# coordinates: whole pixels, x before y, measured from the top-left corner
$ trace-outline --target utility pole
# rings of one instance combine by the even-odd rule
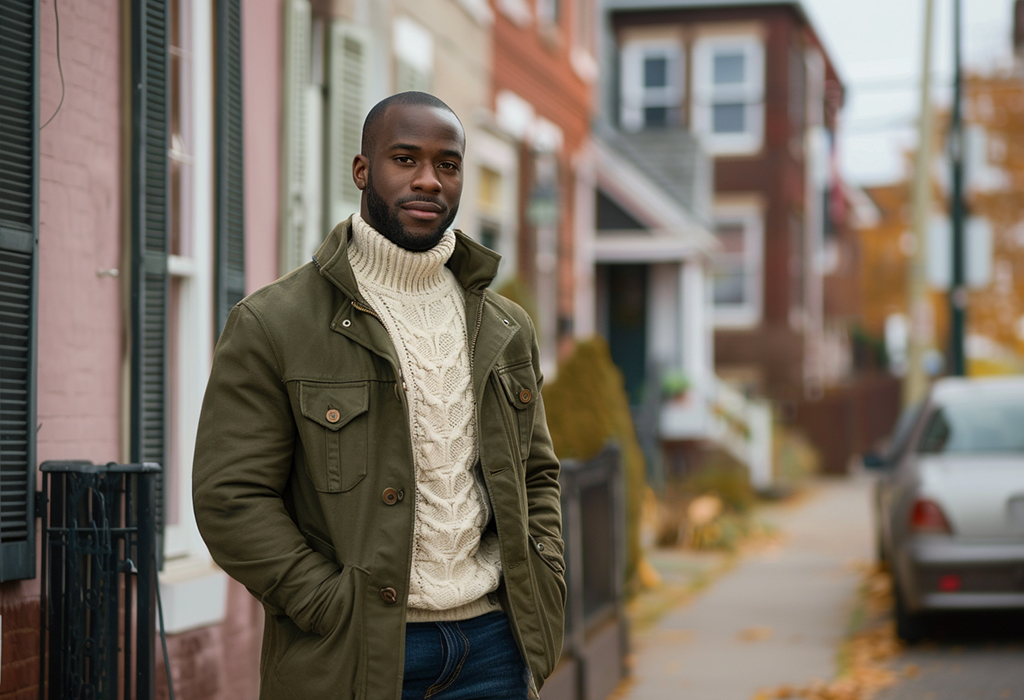
[[[961,51],[961,0],[954,0],[954,57],[955,77],[949,147],[952,172],[951,177],[952,271],[949,295],[950,323],[950,339],[949,354],[951,375],[965,376],[965,350],[964,346],[966,323],[967,291],[965,283],[965,264],[964,231],[965,208],[963,199],[963,174],[964,144],[961,102],[962,98]]]
[[[928,304],[925,264],[926,258],[926,238],[930,209],[930,181],[929,176],[932,139],[932,117],[930,100],[931,54],[933,15],[933,0],[925,0],[925,14],[918,142],[918,147],[912,186],[913,232],[914,246],[909,258],[908,293],[909,327],[907,353],[908,366],[903,385],[903,406],[914,404],[924,396],[927,386],[927,380],[923,365],[924,353],[930,343],[930,310]]]

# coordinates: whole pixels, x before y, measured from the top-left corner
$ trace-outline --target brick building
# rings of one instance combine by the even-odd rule
[[[546,373],[553,372],[558,353],[569,348],[573,334],[575,294],[574,243],[581,218],[575,207],[576,189],[579,184],[580,155],[589,141],[594,83],[598,77],[594,45],[597,12],[595,0],[494,0],[492,96],[494,123],[505,142],[511,144],[518,181],[511,209],[517,222],[518,276],[536,296],[537,322]]]
[[[799,2],[715,0],[607,0],[606,50],[618,72],[605,75],[606,110],[624,131],[633,133],[680,127],[695,133],[714,160],[714,197],[712,225],[722,246],[714,260],[715,367],[721,377],[786,405],[820,394],[826,385],[839,381],[850,369],[827,358],[848,355],[845,336],[855,301],[846,291],[856,275],[853,239],[845,225],[833,158],[837,117],[844,91],[828,53]]]

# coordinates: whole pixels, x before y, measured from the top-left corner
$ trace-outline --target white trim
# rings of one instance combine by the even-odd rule
[[[765,64],[763,39],[756,33],[729,36],[705,35],[696,38],[693,47],[693,67],[691,109],[691,123],[695,132],[700,135],[707,150],[714,155],[751,155],[761,151],[764,139]],[[714,60],[716,52],[740,53],[743,58],[744,81],[734,84],[716,84],[714,80]],[[743,117],[746,128],[741,132],[715,133],[713,129],[713,112],[715,105],[744,104]]]
[[[595,263],[654,263],[679,262],[700,257],[704,251],[687,239],[685,231],[666,229],[625,232],[598,232],[593,243],[594,259]]]
[[[715,327],[720,328],[749,328],[757,325],[761,322],[763,314],[764,262],[764,232],[763,209],[759,205],[751,203],[719,204],[715,205],[714,218],[716,227],[724,223],[741,224],[744,231],[743,270],[744,300],[737,304],[716,304],[712,293]],[[729,253],[718,253],[717,257]]]
[[[207,558],[195,557],[168,562],[159,577],[159,584],[165,633],[174,634],[222,622],[226,618],[228,577],[225,573],[216,568]]]
[[[684,87],[684,57],[679,42],[670,38],[660,39],[638,39],[627,42],[622,48],[620,66],[620,123],[626,131],[638,131],[646,127],[645,109],[649,107],[663,107],[669,110],[680,109]],[[662,87],[645,87],[644,82],[644,62],[651,57],[666,59],[666,85]]]
[[[508,18],[512,22],[520,27],[528,27],[533,21],[533,13],[529,5],[526,0],[497,0],[496,4],[500,12]]]
[[[717,245],[712,233],[695,219],[691,213],[665,193],[661,187],[651,181],[642,171],[599,140],[594,141],[594,152],[598,187],[628,209],[636,218],[656,235],[658,231],[678,237],[681,245],[693,250],[708,253],[715,249]],[[641,238],[643,234],[631,236],[634,240]],[[597,236],[615,235],[602,232]]]
[[[176,401],[171,419],[176,423],[176,474],[178,523],[165,528],[166,565],[159,578],[166,630],[172,632],[221,622],[226,614],[226,575],[212,568],[211,559],[197,527],[192,506],[192,464],[198,420],[205,387],[210,371],[213,342],[213,104],[209,97],[213,92],[213,35],[212,16],[203,0],[181,0],[191,3],[191,24],[183,29],[190,32],[193,49],[191,104],[194,136],[191,205],[192,252],[189,258],[173,256],[169,264],[170,272],[180,278],[177,338],[177,370]]]
[[[498,173],[501,178],[501,209],[498,219],[494,219],[493,212],[477,212],[477,221],[473,222],[475,238],[479,241],[481,219],[487,218],[500,226],[497,251],[502,257],[498,273],[492,286],[500,287],[503,282],[516,276],[518,269],[518,196],[519,160],[517,151],[512,144],[483,130],[476,130],[473,135],[473,151],[476,161],[474,165],[478,168],[486,168]]]

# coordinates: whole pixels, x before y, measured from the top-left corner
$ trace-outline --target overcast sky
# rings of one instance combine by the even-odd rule
[[[916,143],[914,124],[918,114],[925,0],[803,0],[848,89],[839,132],[841,167],[852,184],[875,184],[896,181],[905,174],[902,153]],[[989,73],[1011,64],[1011,32],[1013,0],[962,0],[964,67]],[[953,77],[953,0],[934,0],[932,59],[934,99],[948,104]]]

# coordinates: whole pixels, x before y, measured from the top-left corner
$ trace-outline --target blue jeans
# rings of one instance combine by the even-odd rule
[[[528,671],[512,634],[508,619],[504,612],[493,612],[470,619],[454,622],[419,622],[406,624],[404,678],[401,700],[523,700],[527,699]]]

